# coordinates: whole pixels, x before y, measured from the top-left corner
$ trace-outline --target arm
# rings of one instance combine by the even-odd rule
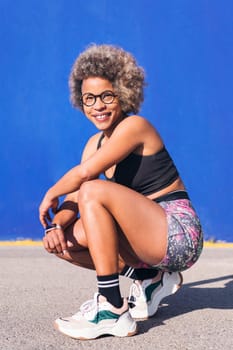
[[[76,219],[78,212],[77,197],[78,191],[74,190],[73,192],[67,190],[67,193],[70,192],[66,197],[62,205],[58,211],[58,198],[56,197],[51,199],[51,204],[47,204],[47,209],[44,209],[44,205],[47,199],[47,194],[45,194],[44,198],[40,205],[39,210],[40,216],[40,220],[44,228],[49,224],[47,223],[52,221],[48,210],[50,207],[55,215],[53,222],[57,223],[63,227],[66,227],[72,222]],[[83,151],[82,156],[81,163],[86,161],[92,154],[96,152],[97,147],[97,143],[100,136],[100,132],[89,139]],[[59,195],[66,194],[64,193],[60,193]]]
[[[43,239],[43,244],[45,249],[50,253],[64,253],[67,249],[67,241],[64,234],[64,230],[75,221],[76,221],[78,213],[78,191],[68,194],[59,208],[56,212],[52,221],[53,224],[57,224],[60,228],[54,228],[45,235]],[[89,158],[96,150],[97,141],[99,137],[98,134],[89,140],[83,152],[82,158],[81,162],[82,162]],[[44,226],[45,228],[47,225],[47,220]]]
[[[70,193],[65,197],[64,201],[57,211],[56,210],[55,215],[53,219],[53,222],[58,224],[64,228],[68,227],[74,220],[76,220],[78,213],[78,191],[73,191],[75,192]],[[90,138],[85,147],[82,154],[81,163],[88,159],[92,154],[96,152],[98,139],[99,139],[99,133]]]

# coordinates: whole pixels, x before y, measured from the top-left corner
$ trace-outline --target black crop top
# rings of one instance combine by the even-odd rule
[[[113,177],[109,178],[105,175],[106,179],[126,186],[144,195],[148,195],[158,191],[168,186],[174,182],[179,176],[179,174],[170,156],[165,147],[163,147],[160,151],[155,154],[151,155],[144,156],[133,153],[130,154],[124,159],[116,165],[115,171]],[[97,146],[97,149],[101,147],[101,142],[104,137],[102,133]]]

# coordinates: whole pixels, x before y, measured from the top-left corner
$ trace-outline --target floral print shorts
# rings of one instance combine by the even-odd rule
[[[174,271],[182,271],[191,267],[198,259],[202,251],[203,245],[203,233],[199,219],[189,199],[178,199],[176,200],[159,202],[159,204],[166,212],[168,224],[168,238],[167,251],[166,255],[160,263],[153,267],[160,270],[176,272]]]

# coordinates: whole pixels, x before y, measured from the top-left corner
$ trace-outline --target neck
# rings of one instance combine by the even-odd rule
[[[116,121],[111,127],[111,128],[108,129],[103,131],[103,133],[106,138],[110,138],[110,137],[117,126],[121,121],[127,117],[129,116],[125,114],[122,114],[121,118],[118,118],[120,119]]]

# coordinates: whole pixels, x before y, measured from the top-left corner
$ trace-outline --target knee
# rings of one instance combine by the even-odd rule
[[[79,192],[78,200],[79,206],[82,206],[90,203],[99,199],[100,197],[101,189],[102,185],[101,187],[103,181],[101,180],[92,180],[86,182],[81,185]]]

